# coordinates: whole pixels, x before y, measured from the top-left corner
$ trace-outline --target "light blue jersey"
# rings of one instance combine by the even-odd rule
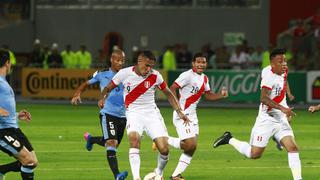
[[[123,86],[121,83],[120,85],[111,91],[108,97],[105,101],[105,103],[104,108],[100,110],[101,115],[106,113],[117,117],[124,118],[125,116],[125,111],[123,93]],[[89,80],[89,85],[99,82],[100,87],[101,91],[110,83],[113,77],[116,73],[117,72],[113,72],[110,68],[110,70],[97,72],[93,75],[93,78]]]
[[[9,116],[0,116],[0,129],[11,128],[18,128],[18,124],[16,118],[16,109],[15,96],[13,90],[6,80],[4,76],[0,76],[0,108],[4,109],[9,112]]]

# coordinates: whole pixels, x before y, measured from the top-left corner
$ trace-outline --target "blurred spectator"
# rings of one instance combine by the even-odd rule
[[[173,50],[173,47],[171,46],[167,46],[166,51],[164,53],[162,61],[163,61],[163,69],[166,70],[176,70],[176,61],[175,54]]]
[[[29,66],[34,67],[42,67],[42,66],[44,59],[44,55],[43,50],[41,46],[40,40],[39,39],[35,39],[33,46],[33,50],[31,54],[31,61],[29,65]]]
[[[261,69],[265,68],[266,66],[270,65],[270,53],[274,48],[273,44],[270,43],[268,48],[267,50],[263,52],[263,59],[261,65]]]
[[[187,44],[181,44],[177,50],[177,57],[176,55],[177,61],[177,68],[181,68],[179,69],[185,68],[185,69],[190,67],[191,66],[192,54],[188,49],[188,48]]]
[[[44,45],[43,50],[44,58],[43,63],[43,67],[44,69],[48,69],[49,67],[48,63],[48,59],[51,53],[49,46],[50,45]]]
[[[320,27],[320,8],[318,8],[316,12],[312,17],[311,21],[312,25],[312,28],[315,29],[319,27]]]
[[[319,40],[316,44],[316,48],[317,48],[313,55],[313,57],[311,57],[310,62],[311,70],[320,70],[320,43]]]
[[[109,65],[110,67],[110,62],[108,61],[107,60],[106,56],[103,51],[102,49],[98,49],[96,56],[93,59],[93,63],[92,63],[95,69],[96,68],[101,69],[106,68],[106,62],[108,67]]]
[[[90,52],[86,50],[86,46],[81,44],[80,49],[76,54],[77,58],[78,65],[79,63],[79,68],[82,69],[89,69],[91,65],[92,61],[92,57]]]
[[[132,52],[131,65],[133,65],[137,63],[137,59],[140,52],[139,47],[137,46],[133,46],[132,48]]]
[[[262,61],[263,61],[263,50],[262,46],[257,46],[253,53],[251,55],[249,63],[249,68],[252,69],[260,69]]]
[[[74,52],[73,52],[70,44],[67,44],[65,48],[66,49],[62,51],[61,54],[62,59],[64,67],[68,69],[73,69],[77,68],[77,64],[78,64],[76,56]]]
[[[302,19],[298,19],[297,21],[297,25],[294,29],[293,32],[293,36],[296,37],[301,37],[305,35],[306,35],[307,31],[307,28],[303,20]]]
[[[226,46],[223,46],[215,48],[215,54],[210,57],[209,62],[209,68],[218,69],[228,69],[230,68],[229,61],[230,57],[230,53],[227,51],[227,47]]]
[[[213,54],[214,56],[214,52],[211,48],[211,45],[212,44],[208,43],[206,44],[201,47],[201,53],[206,56],[207,59],[209,60],[210,59]]]
[[[235,50],[232,54],[229,60],[230,65],[231,63],[232,69],[238,70],[243,69],[247,68],[245,66],[249,58],[248,54],[247,54],[242,50],[242,46],[240,45],[238,45]]]
[[[3,46],[2,44],[2,48],[5,50],[9,51],[10,57],[11,68],[15,68],[14,67],[16,64],[16,59],[14,54],[10,49],[8,45],[4,44]]]
[[[48,64],[49,68],[59,68],[63,67],[62,64],[63,66],[62,58],[60,54],[58,48],[58,44],[56,43],[54,43],[52,44],[51,53],[48,58]]]

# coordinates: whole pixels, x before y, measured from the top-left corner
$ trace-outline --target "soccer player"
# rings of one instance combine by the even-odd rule
[[[101,145],[106,147],[106,154],[109,165],[111,169],[116,180],[121,180],[126,178],[129,172],[125,171],[120,173],[119,171],[117,159],[116,154],[117,148],[121,142],[125,129],[126,124],[125,111],[123,97],[123,86],[119,84],[115,89],[111,91],[109,98],[105,100],[106,106],[100,110],[99,116],[100,120],[100,124],[102,129],[103,137],[92,137],[89,133],[85,133],[85,137],[87,141],[87,148],[90,152],[94,143]],[[96,83],[99,83],[101,91],[109,84],[111,80],[114,76],[122,67],[124,63],[125,59],[125,53],[121,50],[117,49],[112,52],[110,61],[111,65],[110,70],[98,71],[94,73],[93,78],[85,82],[79,86],[72,98],[71,103],[76,105],[80,102],[81,104],[81,94],[86,88],[86,87]]]
[[[31,122],[31,115],[27,110],[22,110],[16,114],[16,104],[13,90],[4,77],[9,74],[11,68],[10,57],[9,52],[5,50],[0,50],[0,150],[17,159],[17,160],[13,162],[8,164],[0,165],[0,180],[8,172],[20,172],[23,180],[34,180],[34,174],[33,169],[37,166],[38,162],[35,152],[31,144],[26,136],[19,127],[18,123],[18,119],[23,120],[27,122]]]
[[[311,106],[308,108],[309,111],[313,113],[320,110],[320,103],[319,105]]]
[[[178,180],[183,179],[181,173],[183,173],[190,163],[197,146],[197,137],[199,133],[199,127],[197,114],[196,109],[202,95],[204,94],[206,99],[212,101],[218,100],[224,98],[228,97],[228,90],[222,89],[220,94],[218,94],[211,92],[210,87],[207,76],[203,73],[207,66],[207,61],[205,56],[200,53],[196,53],[192,60],[192,69],[184,72],[177,78],[171,86],[170,89],[177,98],[176,90],[179,89],[179,101],[180,105],[184,111],[191,121],[190,126],[185,126],[176,112],[173,112],[173,122],[176,128],[177,133],[180,138],[169,137],[168,141],[169,145],[179,149],[183,150],[182,156],[181,154],[177,167],[170,178],[172,180]]]
[[[111,83],[104,89],[102,94],[103,96],[98,103],[99,107],[109,106],[108,104],[104,104],[105,99],[109,97],[110,92],[121,83],[124,85],[124,98],[126,110],[127,126],[127,132],[130,146],[129,153],[129,159],[134,180],[141,180],[140,175],[140,145],[141,137],[144,131],[148,134],[155,143],[159,151],[157,168],[154,170],[157,175],[163,176],[163,170],[167,164],[169,151],[168,144],[168,133],[163,119],[155,102],[155,92],[156,88],[161,89],[166,94],[171,105],[186,126],[190,125],[188,117],[184,115],[175,97],[167,86],[160,73],[152,68],[156,64],[156,59],[154,55],[151,51],[141,51],[138,56],[137,63],[136,65],[120,70],[113,78]]]
[[[264,75],[261,81],[261,94],[260,98],[261,102],[258,115],[254,126],[251,133],[250,144],[244,141],[240,141],[232,136],[230,132],[226,132],[214,142],[213,147],[215,148],[221,145],[228,144],[232,145],[235,149],[248,158],[257,159],[261,157],[269,139],[273,136],[283,144],[288,153],[288,158],[289,166],[291,169],[294,180],[302,179],[301,172],[301,164],[299,156],[298,148],[295,142],[293,131],[289,123],[291,117],[296,114],[287,106],[285,92],[286,94],[286,83],[287,73],[285,51],[281,49],[276,49],[271,52],[270,57],[272,71]]]

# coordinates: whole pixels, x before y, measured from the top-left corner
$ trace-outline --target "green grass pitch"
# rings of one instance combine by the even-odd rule
[[[95,135],[101,135],[98,116],[98,110],[96,106],[46,105],[21,104],[17,109],[27,108],[32,114],[33,119],[30,125],[20,121],[20,126],[31,141],[36,151],[40,164],[36,171],[36,179],[43,180],[92,180],[113,179],[105,157],[105,148],[95,145],[91,152],[87,152],[84,146],[83,132],[88,131]],[[191,164],[183,175],[190,180],[267,180],[292,180],[290,168],[288,168],[287,153],[276,149],[274,142],[270,141],[268,146],[262,158],[258,160],[250,160],[243,157],[230,146],[223,146],[216,149],[212,149],[212,141],[226,130],[230,130],[237,139],[248,141],[258,108],[254,109],[210,109],[198,109],[198,115],[200,123],[200,134],[198,142],[198,147]],[[300,156],[302,163],[303,178],[307,180],[320,180],[320,113],[313,114],[300,110],[296,110],[297,115],[292,124],[300,151]],[[142,141],[141,154],[141,174],[142,176],[155,169],[157,153],[151,150],[151,140],[146,135]],[[120,170],[129,170],[128,179],[132,179],[128,157],[128,142],[126,136],[118,150],[118,157]],[[170,161],[165,170],[165,179],[168,179],[174,170],[180,155],[180,151],[170,148]],[[160,108],[170,135],[176,135],[172,122],[172,112],[170,108]],[[0,151],[0,164],[8,163],[14,160]],[[5,180],[21,179],[19,173],[8,173]]]

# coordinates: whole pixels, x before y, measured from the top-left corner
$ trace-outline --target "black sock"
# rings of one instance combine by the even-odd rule
[[[12,171],[15,172],[19,172],[21,167],[21,163],[18,161],[14,161],[16,162],[8,163],[10,164],[0,165],[0,173],[4,175],[5,174],[8,172]]]
[[[32,169],[31,168],[22,166],[21,169],[21,176],[23,180],[34,180],[34,173]]]
[[[92,137],[91,136],[90,141],[92,144],[97,144],[101,146],[105,147],[105,141],[102,136],[94,136],[96,137]]]
[[[116,178],[117,174],[119,174],[118,164],[116,154],[116,148],[112,147],[107,147],[107,159],[110,167],[113,173],[115,178]]]

